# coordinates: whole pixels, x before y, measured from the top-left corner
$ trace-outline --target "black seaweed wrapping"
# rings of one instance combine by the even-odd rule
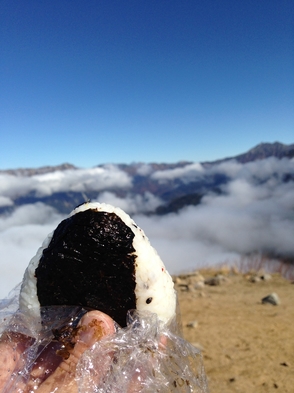
[[[114,213],[100,212],[96,210],[90,209],[78,213],[61,222],[55,231],[48,247],[44,250],[38,266],[35,271],[37,282],[37,295],[41,306],[60,305],[66,305],[81,306],[87,309],[97,309],[109,315],[121,326],[126,326],[126,315],[128,310],[136,308],[135,283],[135,258],[133,244],[134,235],[130,228]]]

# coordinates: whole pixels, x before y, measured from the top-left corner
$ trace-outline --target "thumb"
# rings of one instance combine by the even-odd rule
[[[114,321],[108,315],[96,310],[95,311],[91,311],[84,315],[79,324],[77,333],[74,340],[75,342],[74,348],[69,350],[70,356],[61,362],[57,368],[40,386],[37,390],[37,393],[61,392],[64,393],[77,393],[78,389],[76,384],[75,377],[76,366],[82,354],[96,342],[101,340],[102,338],[115,332],[115,328]]]
[[[78,330],[77,334],[75,338],[75,345],[73,349],[70,353],[70,357],[62,362],[60,366],[66,369],[70,369],[72,365],[76,366],[79,359],[85,350],[89,349],[96,342],[101,340],[105,336],[113,334],[115,331],[115,327],[114,322],[111,317],[102,312],[95,310],[96,311],[91,311],[84,315],[80,322],[78,326]]]

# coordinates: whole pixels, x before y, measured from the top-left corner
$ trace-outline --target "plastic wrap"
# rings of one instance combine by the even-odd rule
[[[209,393],[201,353],[194,347],[182,338],[176,328],[176,321],[169,325],[158,321],[156,314],[146,312],[130,311],[127,317],[127,327],[122,329],[118,327],[115,334],[106,337],[95,344],[81,356],[76,368],[75,378],[79,393],[134,393],[138,392],[151,393],[159,392],[163,393],[174,392]],[[35,364],[46,358],[47,375],[51,374],[56,366],[55,362],[48,362],[48,350],[56,351],[56,343],[54,343],[54,330],[59,329],[63,326],[76,326],[81,317],[86,311],[80,308],[70,307],[51,307],[41,308],[42,318],[42,328],[36,325],[35,321],[20,313],[17,309],[18,288],[9,297],[0,304],[1,323],[0,328],[3,334],[13,338],[22,336],[26,338],[26,344],[14,371],[4,387],[1,393],[22,392],[34,392],[45,379],[31,378],[31,372]],[[50,391],[62,392],[62,384]]]
[[[56,351],[60,350],[63,344],[57,341],[54,332],[65,327],[69,328],[77,326],[79,321],[86,311],[80,307],[60,306],[41,307],[38,311],[42,317],[42,324],[40,318],[33,318],[31,314],[27,315],[19,311],[18,306],[18,301],[20,288],[20,284],[9,294],[7,298],[0,301],[0,323],[1,343],[7,343],[13,349],[8,353],[17,359],[13,371],[5,383],[0,388],[1,393],[15,393],[32,392],[36,390],[44,380],[48,376],[55,370],[58,364],[62,361],[62,357],[56,355]],[[32,369],[36,375],[36,364],[41,369],[41,365],[43,361],[46,366],[46,371],[42,374],[42,378],[32,377]],[[60,392],[62,392],[62,385],[60,388]],[[0,382],[1,380],[1,371],[0,373]]]
[[[96,343],[90,350],[86,351],[79,362],[77,369],[77,379],[80,392],[87,393],[111,393],[127,393],[140,392],[149,393],[159,392],[163,393],[174,392],[190,392],[204,393],[208,392],[206,378],[201,353],[186,341],[173,333],[166,325],[159,323],[156,314],[133,311],[128,314],[128,323],[127,328],[119,330],[115,335]]]

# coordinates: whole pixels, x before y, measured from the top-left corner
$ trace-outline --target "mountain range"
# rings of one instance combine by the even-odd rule
[[[10,169],[0,172],[0,246],[1,264],[0,291],[11,289],[10,279],[12,271],[18,273],[14,286],[21,280],[22,270],[46,237],[76,206],[89,200],[108,203],[121,208],[133,217],[134,221],[143,229],[170,272],[188,271],[219,263],[243,263],[247,260],[267,260],[287,262],[286,266],[294,266],[294,144],[286,145],[277,143],[262,143],[245,153],[211,162],[201,162],[183,161],[175,163],[159,163],[103,164],[88,168],[80,168],[68,163],[52,167]]]
[[[43,193],[31,186],[10,196],[10,204],[1,203],[0,214],[10,213],[18,206],[40,202],[53,207],[60,213],[67,214],[74,207],[86,200],[98,200],[101,193],[110,192],[118,198],[125,198],[129,195],[145,197],[151,194],[160,201],[151,208],[144,211],[144,214],[153,214],[162,215],[172,212],[176,212],[186,206],[199,204],[204,196],[210,193],[221,194],[224,186],[230,179],[230,175],[219,168],[223,168],[226,163],[244,164],[273,157],[279,160],[284,159],[290,159],[294,157],[294,144],[288,145],[277,142],[273,143],[262,143],[242,154],[232,157],[225,158],[215,161],[196,164],[190,161],[183,161],[175,163],[148,163],[116,164],[115,168],[126,175],[131,183],[126,187],[103,184],[100,179],[101,185],[92,182],[92,185],[84,186],[82,190],[72,186],[67,189],[56,189],[51,192]],[[76,166],[66,163],[58,166],[49,166],[38,168],[24,168],[4,170],[0,171],[0,176],[7,175],[16,179],[31,178],[35,177],[39,179],[43,176],[70,173],[72,177],[80,170]],[[293,173],[284,173],[284,182],[293,180]],[[104,171],[113,166],[104,164],[94,168]]]

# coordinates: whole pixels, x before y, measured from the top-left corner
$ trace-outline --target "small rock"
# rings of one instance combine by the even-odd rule
[[[186,281],[184,280],[180,277],[175,277],[174,282],[176,283],[174,284],[181,285],[186,284]]]
[[[217,276],[215,277],[208,278],[205,280],[205,284],[208,285],[213,286],[217,286],[221,284],[221,279]]]
[[[230,279],[226,276],[222,274],[219,274],[215,277],[218,277],[221,282],[225,282],[229,283],[230,281]]]
[[[285,367],[289,367],[289,363],[287,362],[283,362],[281,363],[280,364],[280,365]]]
[[[205,285],[204,281],[198,281],[200,282],[196,282],[194,285],[194,289],[202,289],[206,286]]]
[[[196,328],[198,327],[198,323],[195,319],[194,321],[191,321],[186,324],[186,327],[191,328]]]
[[[260,282],[260,277],[256,275],[252,276],[250,276],[249,279],[249,281],[253,283]]]
[[[266,281],[268,281],[272,279],[271,275],[269,274],[264,274],[260,276],[261,280]]]
[[[277,294],[275,293],[273,293],[263,298],[262,299],[262,304],[264,304],[268,303],[274,305],[278,305],[280,304],[280,300]]]
[[[179,286],[178,284],[178,289],[182,292],[188,292],[189,290],[189,289],[188,285],[184,284],[180,284]]]

